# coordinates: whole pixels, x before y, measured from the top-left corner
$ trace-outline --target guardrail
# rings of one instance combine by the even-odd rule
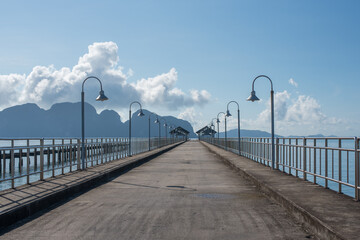
[[[338,192],[346,194],[360,201],[359,156],[359,140],[357,137],[351,138],[339,138],[335,137],[321,138],[275,138],[275,164],[274,168],[289,174],[320,185]],[[271,138],[241,138],[240,143],[240,155],[246,157],[266,166],[271,166]],[[224,138],[210,138],[202,138],[201,140],[233,152],[239,154],[238,143],[238,138],[228,138],[226,142]]]
[[[36,181],[81,169],[81,140],[74,138],[33,138],[29,139],[0,139],[0,191]],[[85,166],[86,168],[101,164],[118,159],[124,158],[128,156],[129,143],[127,138],[87,138],[85,144]],[[185,140],[182,138],[173,137],[171,138],[150,138],[136,138],[132,138],[131,142],[132,146],[132,151],[131,155],[137,154]]]

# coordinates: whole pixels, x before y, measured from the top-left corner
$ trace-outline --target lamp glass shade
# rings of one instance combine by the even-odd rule
[[[159,123],[159,122],[158,118],[157,118],[154,123]]]
[[[226,115],[226,117],[228,117],[232,116],[229,111],[230,110],[227,110]]]
[[[247,101],[252,101],[252,102],[261,100],[256,96],[255,91],[252,91],[251,94],[247,99]]]
[[[138,115],[139,116],[141,117],[145,115],[144,114],[141,108],[140,111]]]
[[[96,99],[96,101],[104,101],[109,99],[105,96],[105,95],[103,90],[102,89],[99,93],[99,95]]]

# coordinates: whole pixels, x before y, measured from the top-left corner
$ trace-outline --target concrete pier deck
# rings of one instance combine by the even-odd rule
[[[340,194],[310,182],[306,181],[276,170],[272,170],[268,167],[253,161],[204,142],[202,142],[210,151],[223,159],[225,163],[229,165],[254,184],[271,199],[280,204],[308,229],[321,239],[360,239],[360,226],[359,222],[360,212],[360,203],[346,195]]]
[[[59,204],[45,211],[40,212],[17,223],[6,229],[0,239],[300,239],[313,238],[284,208],[269,199],[259,191],[254,183],[242,177],[235,171],[226,166],[216,154],[210,152],[205,146],[198,142],[187,142],[122,175],[115,177],[108,182]]]
[[[4,190],[0,192],[0,231],[4,228],[35,213],[48,207],[53,204],[79,193],[83,192],[107,181],[108,179],[118,175],[146,162],[177,146],[182,143],[177,143],[136,155],[130,157],[124,158],[108,162],[104,164],[88,168],[84,171],[78,171],[67,173],[63,175],[58,175],[53,178],[48,178],[43,181],[34,182],[28,185],[23,185],[13,189]]]

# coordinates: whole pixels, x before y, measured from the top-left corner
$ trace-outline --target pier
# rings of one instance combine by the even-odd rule
[[[28,239],[32,238],[71,239],[83,238],[90,239],[222,239],[302,239],[307,238],[334,239],[357,239],[360,233],[357,223],[360,206],[353,198],[277,170],[271,170],[268,166],[202,141],[188,141],[184,143],[171,144],[161,148],[92,167],[85,171],[78,171],[1,192],[2,234],[1,239]],[[4,215],[8,214],[7,218],[32,210],[35,211],[21,221],[6,227]],[[43,209],[39,208],[40,203],[49,206]],[[54,193],[59,199],[55,202]]]

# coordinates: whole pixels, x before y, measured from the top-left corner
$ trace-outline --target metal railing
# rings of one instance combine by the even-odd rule
[[[63,174],[81,169],[81,140],[74,138],[33,138],[29,139],[0,139],[0,190],[4,190],[10,188],[14,188],[18,186],[58,175]],[[91,167],[127,157],[129,145],[128,138],[87,138],[85,144],[85,168]],[[150,142],[148,138],[132,138],[132,155],[138,154],[144,152],[185,140],[182,138],[177,138],[150,138]]]
[[[357,201],[360,200],[359,155],[360,151],[359,146],[359,140],[357,137],[351,138],[340,138],[336,137],[318,138],[307,137],[299,138],[275,138],[275,164],[274,168],[286,173],[320,185],[338,192],[354,197]],[[241,138],[240,143],[240,155],[253,160],[261,164],[271,167],[271,138]],[[201,138],[202,140],[227,150],[239,154],[237,138],[228,138],[226,142],[224,138],[216,139],[218,138]]]

